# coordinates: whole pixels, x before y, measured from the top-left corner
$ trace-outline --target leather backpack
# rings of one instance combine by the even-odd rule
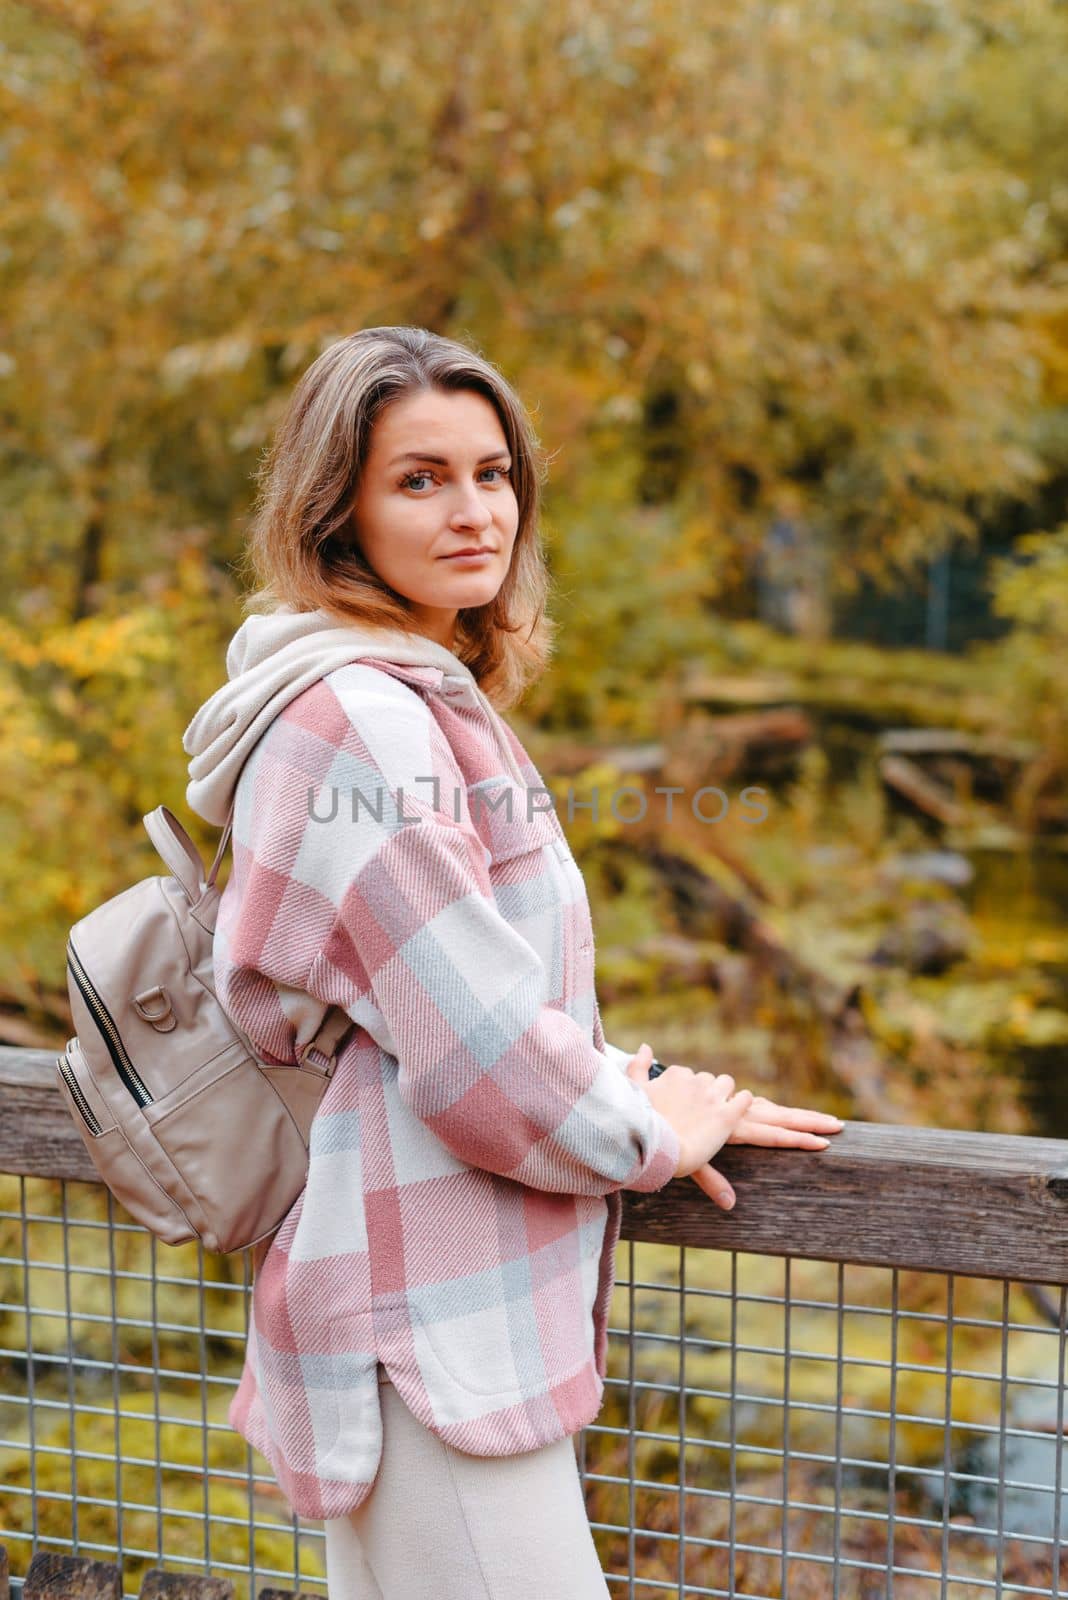
[[[338,1045],[355,1023],[341,1008],[331,1008],[315,1036],[298,1048],[296,1065],[266,1062],[225,1012],[215,993],[212,950],[220,894],[215,879],[232,833],[232,806],[213,862],[206,876],[198,849],[168,807],[161,805],[142,820],[170,875],[146,878],[98,906],[72,926],[67,945],[67,982],[76,1034],[56,1061],[58,1083],[94,1166],[108,1189],[135,1219],[169,1245],[199,1239],[208,1252],[224,1254],[259,1244],[273,1235],[306,1184],[311,1122],[336,1065]]]

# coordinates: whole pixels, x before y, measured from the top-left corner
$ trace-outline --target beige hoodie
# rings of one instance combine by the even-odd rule
[[[284,604],[274,613],[249,616],[237,630],[225,655],[228,679],[197,711],[183,735],[183,748],[191,758],[186,798],[191,809],[209,822],[222,827],[230,814],[237,778],[250,753],[277,715],[306,688],[328,673],[355,660],[376,660],[428,668],[430,686],[446,689],[456,683],[466,684],[483,706],[499,745],[506,769],[519,785],[524,781],[498,713],[481,690],[469,668],[442,645],[416,632],[404,632],[354,622],[342,625],[323,611],[299,612]]]

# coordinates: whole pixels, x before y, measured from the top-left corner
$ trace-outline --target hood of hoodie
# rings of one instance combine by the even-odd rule
[[[482,706],[499,746],[504,767],[517,783],[525,783],[500,717],[468,669],[448,648],[420,634],[354,622],[342,624],[322,611],[298,612],[284,605],[273,613],[249,616],[238,628],[225,655],[228,680],[197,711],[183,734],[183,746],[190,759],[186,799],[191,809],[210,823],[223,827],[229,818],[238,777],[250,753],[274,718],[300,693],[323,676],[354,661],[381,661],[406,680],[434,692],[452,694],[461,686]]]

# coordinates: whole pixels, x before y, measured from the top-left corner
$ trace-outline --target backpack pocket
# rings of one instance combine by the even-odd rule
[[[196,1237],[196,1232],[181,1206],[162,1187],[131,1145],[126,1129],[118,1124],[97,1087],[77,1036],[69,1041],[63,1053],[56,1058],[57,1079],[94,1166],[107,1189],[135,1220],[169,1244],[179,1244]]]
[[[178,1245],[198,1238],[198,1230],[172,1195],[165,1191],[131,1146],[123,1126],[114,1126],[89,1143],[89,1152],[108,1190],[136,1221],[167,1244]]]
[[[59,1084],[78,1123],[94,1138],[100,1137],[115,1127],[115,1118],[99,1093],[77,1037],[73,1037],[56,1060]]]

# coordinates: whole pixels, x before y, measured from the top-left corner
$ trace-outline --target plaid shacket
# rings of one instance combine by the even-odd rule
[[[308,1180],[255,1273],[245,1367],[228,1415],[234,1428],[264,1456],[298,1516],[343,1517],[371,1494],[382,1448],[378,1363],[416,1418],[448,1444],[481,1457],[525,1452],[573,1433],[595,1417],[601,1405],[622,1188],[656,1191],[674,1176],[679,1137],[623,1070],[631,1053],[605,1043],[594,988],[594,943],[585,885],[536,768],[465,670],[357,659],[302,689],[258,738],[237,779],[232,870],[223,893],[214,943],[218,998],[267,1059],[290,1064],[333,1004],[355,1019],[311,1128]]]

